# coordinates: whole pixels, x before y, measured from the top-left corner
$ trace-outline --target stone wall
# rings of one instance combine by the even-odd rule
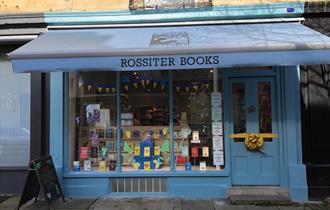
[[[73,12],[96,11],[124,10],[128,9],[129,0],[0,0],[0,15],[15,13],[28,13],[51,12]],[[261,4],[285,2],[295,2],[299,1],[304,2],[304,0],[213,0],[213,5],[233,5],[256,4]],[[319,0],[308,0],[311,1],[321,1]]]

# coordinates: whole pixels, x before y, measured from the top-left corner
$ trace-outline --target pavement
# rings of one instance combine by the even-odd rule
[[[38,200],[35,204],[32,200],[20,208],[20,210],[330,210],[330,206],[321,202],[313,202],[297,204],[277,206],[275,205],[271,206],[259,205],[231,205],[227,200],[213,199],[206,200],[204,199],[186,199],[180,198],[158,197],[101,197],[99,198],[86,198],[82,199],[74,198],[76,199],[67,198],[65,203],[60,199],[48,205],[46,201],[42,200]],[[20,198],[17,196],[8,199],[0,204],[0,210],[16,210]]]

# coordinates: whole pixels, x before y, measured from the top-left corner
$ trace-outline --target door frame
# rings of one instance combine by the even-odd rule
[[[284,95],[282,87],[284,83],[284,73],[280,72],[285,70],[285,68],[277,67],[273,67],[269,70],[267,66],[263,71],[259,66],[257,71],[250,67],[246,68],[241,68],[225,69],[224,72],[224,122],[225,123],[224,130],[225,134],[224,138],[227,143],[228,141],[226,152],[230,160],[227,166],[229,171],[232,172],[231,147],[230,141],[232,140],[229,136],[232,124],[231,116],[229,111],[231,106],[229,102],[230,100],[230,95],[229,91],[231,91],[230,86],[230,79],[242,78],[241,79],[247,78],[274,77],[274,87],[275,93],[274,97],[276,101],[277,111],[276,115],[277,119],[277,125],[279,137],[279,143],[278,147],[279,161],[280,161],[279,166],[279,186],[289,186],[288,178],[289,180],[288,170],[286,146],[286,139],[284,131],[283,110],[284,105],[282,98]],[[230,178],[232,183],[232,175]]]

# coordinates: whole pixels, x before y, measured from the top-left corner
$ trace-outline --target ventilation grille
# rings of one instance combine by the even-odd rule
[[[167,192],[167,178],[116,178],[111,180],[112,188],[112,192]]]

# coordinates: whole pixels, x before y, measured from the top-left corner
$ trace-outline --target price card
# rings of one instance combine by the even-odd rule
[[[220,92],[215,92],[217,93],[212,93],[211,96],[211,106],[218,107],[222,105],[222,97]]]
[[[223,150],[223,136],[215,135],[217,136],[213,136],[212,141],[213,139],[213,150]]]
[[[215,121],[222,121],[222,108],[220,107],[212,107],[212,120]]]
[[[224,165],[224,152],[222,151],[213,151],[213,157],[214,165]]]
[[[222,124],[223,126],[222,122],[212,122],[212,135],[222,135],[223,133]]]

